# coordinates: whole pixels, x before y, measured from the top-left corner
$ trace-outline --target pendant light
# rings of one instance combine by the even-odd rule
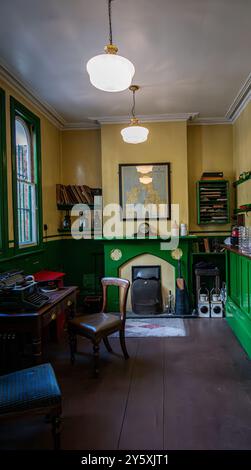
[[[123,138],[123,140],[127,143],[136,144],[141,143],[147,140],[148,135],[149,131],[148,129],[140,125],[138,120],[135,116],[135,92],[139,90],[139,86],[135,85],[130,85],[129,90],[133,92],[133,96],[132,117],[129,126],[121,130],[121,134]]]
[[[130,85],[135,72],[135,69],[132,63],[127,59],[117,54],[118,50],[117,46],[114,45],[112,41],[111,9],[111,2],[114,0],[108,0],[109,31],[109,44],[104,48],[105,52],[90,59],[87,64],[87,71],[90,77],[90,80],[93,86],[103,91],[110,92],[118,92],[127,89]]]

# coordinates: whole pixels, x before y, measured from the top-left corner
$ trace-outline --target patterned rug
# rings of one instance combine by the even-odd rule
[[[157,318],[155,319],[152,318],[148,319],[127,319],[126,324],[125,333],[126,337],[182,337],[187,336],[187,334],[183,320],[178,318]],[[116,332],[113,336],[119,336]]]

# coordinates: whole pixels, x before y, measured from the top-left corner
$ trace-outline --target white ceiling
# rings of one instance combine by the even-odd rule
[[[115,0],[112,5],[114,43],[119,47],[119,53],[132,61],[137,69],[133,82],[143,87],[136,96],[136,114],[141,115],[152,115],[200,112],[200,117],[223,117],[247,78],[251,70],[251,0]],[[129,115],[131,106],[131,96],[128,91],[112,94],[99,91],[91,86],[85,67],[87,60],[94,55],[101,53],[108,40],[107,0],[0,0],[0,62],[69,123],[82,122],[91,117]]]

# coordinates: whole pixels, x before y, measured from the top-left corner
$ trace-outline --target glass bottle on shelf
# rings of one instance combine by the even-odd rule
[[[64,216],[63,225],[63,229],[65,230],[69,230],[71,227],[71,219],[69,213],[68,213]]]

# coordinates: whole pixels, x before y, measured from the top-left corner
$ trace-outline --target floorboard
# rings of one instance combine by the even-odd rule
[[[164,344],[164,338],[158,338],[158,342],[155,338],[138,338],[138,350],[134,365],[129,396],[124,419],[119,446],[120,449],[163,449],[163,390]]]

